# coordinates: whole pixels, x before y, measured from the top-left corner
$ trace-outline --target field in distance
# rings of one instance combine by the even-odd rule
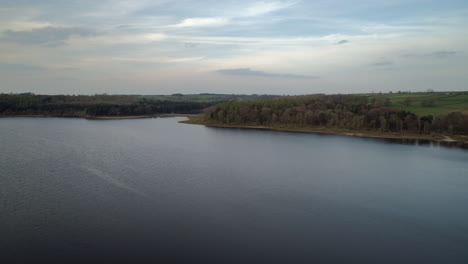
[[[447,114],[453,112],[460,112],[468,114],[468,92],[419,92],[411,93],[405,92],[403,93],[391,93],[383,94],[384,97],[389,99],[390,101],[389,107],[393,108],[400,109],[414,113],[420,116],[425,116],[430,115],[435,116]],[[374,94],[369,96],[375,96]]]

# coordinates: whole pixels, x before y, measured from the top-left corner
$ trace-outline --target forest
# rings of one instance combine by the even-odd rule
[[[84,117],[115,116],[135,116],[164,114],[168,113],[187,114],[198,113],[207,107],[220,102],[215,100],[209,102],[205,101],[198,102],[190,101],[161,100],[158,98],[147,97],[135,95],[94,95],[90,96],[82,95],[37,95],[30,93],[22,94],[0,94],[0,116],[37,115],[64,117]]]
[[[179,94],[155,96],[129,95],[36,95],[31,93],[15,94],[0,94],[0,116],[37,116],[82,117],[88,118],[101,117],[150,116],[160,114],[192,114],[201,113],[201,122],[207,124],[258,126],[282,128],[320,128],[420,134],[439,133],[449,135],[468,135],[468,115],[466,109],[467,93],[460,93],[378,94],[344,95],[315,95],[293,96],[201,94],[195,95],[185,95]]]
[[[309,96],[295,96],[226,103],[216,105],[205,110],[201,118],[202,123],[211,124],[261,126],[283,128],[323,128],[403,133],[422,134],[440,133],[450,135],[468,135],[468,114],[461,112],[452,112],[440,115],[417,115],[411,112],[391,107],[393,101],[386,95],[311,95]]]

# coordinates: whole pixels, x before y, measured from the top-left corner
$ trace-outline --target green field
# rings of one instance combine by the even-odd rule
[[[400,93],[384,94],[385,97],[390,99],[390,107],[412,112],[420,116],[429,115],[437,116],[450,113],[451,112],[459,112],[468,113],[468,92],[426,92],[424,93]],[[433,106],[422,106],[423,102],[433,101]],[[405,105],[405,101],[408,97],[410,100],[410,105]]]

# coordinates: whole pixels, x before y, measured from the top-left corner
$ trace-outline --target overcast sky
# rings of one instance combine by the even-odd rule
[[[468,1],[464,0],[301,0],[272,1],[172,0],[0,0],[0,92],[31,92],[45,94],[92,94],[97,93],[126,94],[219,93],[246,93],[289,94],[418,91],[432,89],[437,91],[468,90]]]

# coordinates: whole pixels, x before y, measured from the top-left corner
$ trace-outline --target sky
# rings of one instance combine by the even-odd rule
[[[161,94],[184,93],[277,94],[352,93],[402,91],[453,91],[468,90],[468,0],[275,0],[271,1],[169,0],[0,0],[0,93],[73,94]]]

